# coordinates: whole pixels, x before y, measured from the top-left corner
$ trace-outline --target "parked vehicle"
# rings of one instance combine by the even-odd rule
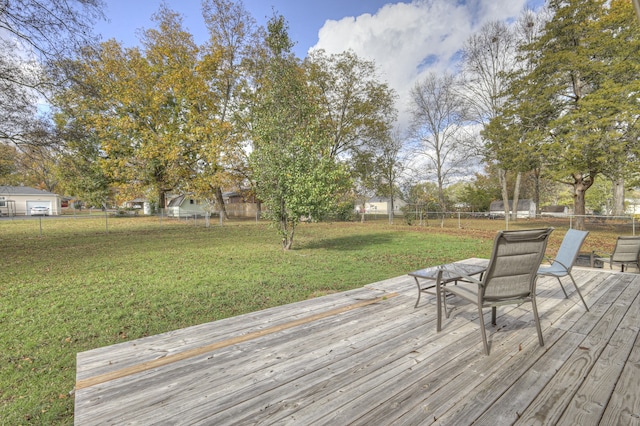
[[[35,206],[30,208],[30,214],[33,216],[48,216],[49,214],[49,209],[48,207],[40,206]]]

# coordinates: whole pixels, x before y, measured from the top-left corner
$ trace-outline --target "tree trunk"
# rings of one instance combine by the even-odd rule
[[[162,209],[163,212],[166,206],[166,194],[164,189],[159,189],[158,192],[158,207]]]
[[[540,205],[540,169],[535,169],[534,172],[534,200],[536,207],[536,216],[537,218],[540,214],[541,210]]]
[[[295,222],[285,219],[281,220],[282,233],[283,237],[282,241],[283,251],[287,251],[291,249],[293,242],[294,235],[295,229]]]
[[[513,202],[512,212],[512,216],[511,217],[512,221],[517,221],[518,206],[519,198],[519,192],[521,180],[521,176],[522,176],[521,172],[518,172],[516,176],[516,180],[514,188],[514,193],[512,202]]]
[[[625,214],[624,203],[624,193],[625,195],[624,186],[624,178],[620,178],[613,181],[613,206],[612,215],[617,216],[621,216]]]
[[[504,229],[508,229],[509,215],[510,214],[508,190],[507,186],[506,171],[500,168],[498,171],[499,180],[501,185],[501,189],[505,216],[506,228]]]
[[[575,215],[574,228],[580,230],[585,230],[585,194],[588,189],[593,183],[593,178],[591,175],[585,176],[581,174],[573,174],[574,182],[573,186],[574,192],[574,213]]]
[[[227,220],[229,219],[224,201],[222,192],[220,187],[216,187],[215,189],[216,203],[219,207],[219,213],[222,220],[223,217],[226,221]]]

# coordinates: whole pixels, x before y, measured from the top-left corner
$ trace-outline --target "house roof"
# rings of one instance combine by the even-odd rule
[[[0,186],[0,194],[7,195],[36,195],[41,196],[45,195],[54,196],[58,195],[47,191],[40,190],[35,188],[22,186]]]
[[[182,203],[185,198],[185,195],[180,195],[170,200],[167,206],[170,207],[177,207],[181,206]]]

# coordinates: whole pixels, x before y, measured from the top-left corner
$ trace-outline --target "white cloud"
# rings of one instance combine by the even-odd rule
[[[527,3],[526,0],[414,0],[410,3],[386,4],[374,14],[364,14],[357,17],[346,17],[338,21],[328,19],[318,33],[318,43],[313,47],[325,49],[329,53],[338,53],[350,49],[360,56],[375,61],[381,74],[381,78],[397,91],[399,97],[398,106],[400,126],[404,127],[408,119],[407,111],[409,90],[420,77],[430,70],[438,72],[455,71],[457,57],[466,40],[485,23],[492,20],[509,20],[518,16]]]

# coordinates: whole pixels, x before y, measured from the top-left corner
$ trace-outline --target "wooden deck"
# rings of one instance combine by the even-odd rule
[[[490,309],[485,315],[492,354],[484,356],[475,307],[450,300],[456,307],[451,317],[443,322],[443,332],[436,333],[434,296],[423,297],[420,306],[413,308],[418,293],[412,277],[404,276],[368,285],[363,288],[205,324],[82,353],[77,355],[77,382],[75,400],[76,425],[173,424],[234,424],[423,425],[507,424],[640,425],[640,274],[612,272],[607,269],[574,268],[574,275],[591,310],[587,313],[567,278],[568,300],[554,279],[539,279],[538,302],[546,346],[539,347],[530,306],[498,308],[498,327],[490,326]]]

